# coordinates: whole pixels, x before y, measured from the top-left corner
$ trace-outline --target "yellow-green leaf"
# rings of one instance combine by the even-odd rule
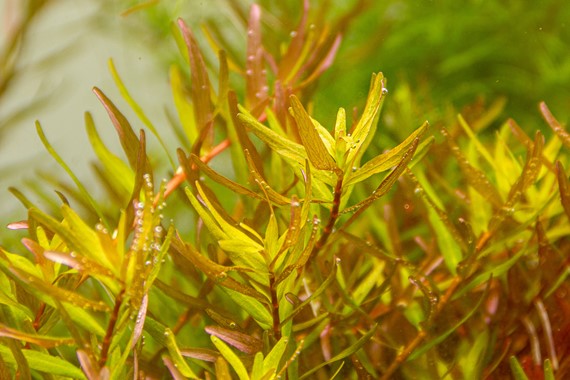
[[[309,115],[296,96],[291,95],[290,100],[292,108],[292,113],[297,123],[299,133],[309,159],[315,168],[322,170],[333,170],[338,169],[334,160],[325,146],[321,137]]]

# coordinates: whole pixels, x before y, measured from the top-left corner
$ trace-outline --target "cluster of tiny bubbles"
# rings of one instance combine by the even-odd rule
[[[98,232],[105,234],[109,233],[102,223],[97,223],[95,227]]]

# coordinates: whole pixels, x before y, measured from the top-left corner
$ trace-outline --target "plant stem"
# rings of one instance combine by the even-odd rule
[[[274,273],[271,273],[269,279],[269,283],[271,298],[272,307],[273,327],[273,331],[275,339],[277,340],[281,339],[281,327],[279,313],[279,301],[277,297],[277,294],[275,281],[275,277]]]
[[[116,296],[115,303],[109,322],[105,337],[104,336],[101,352],[99,363],[100,367],[104,366],[107,360],[109,350],[113,332],[118,318],[118,314],[123,301],[124,289]]]
[[[338,173],[338,178],[337,182],[335,186],[333,204],[330,212],[329,219],[325,227],[321,236],[317,242],[316,242],[309,259],[316,257],[319,251],[324,247],[328,240],[332,232],[339,215],[340,204],[341,200],[343,180],[343,175]]]

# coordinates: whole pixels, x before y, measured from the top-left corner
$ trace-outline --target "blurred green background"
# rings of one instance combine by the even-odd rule
[[[311,1],[311,21],[326,24],[344,18],[343,40],[334,64],[319,82],[314,107],[315,116],[330,128],[340,105],[349,110],[363,105],[372,72],[382,71],[387,78],[390,95],[385,105],[380,132],[382,147],[400,139],[426,119],[436,126],[452,123],[456,113],[482,113],[491,104],[504,105],[490,126],[498,126],[510,116],[529,132],[540,129],[550,134],[536,107],[543,99],[560,121],[566,124],[570,116],[570,10],[566,0],[546,0],[539,2],[467,0],[351,1]],[[201,25],[213,26],[225,39],[228,51],[238,51],[245,46],[245,20],[251,1],[228,0],[146,1],[91,0],[0,0],[2,16],[0,118],[0,199],[4,224],[15,218],[24,218],[24,210],[6,190],[8,186],[34,182],[41,173],[64,177],[45,151],[35,133],[34,120],[40,120],[51,142],[84,182],[95,179],[89,172],[89,161],[93,158],[83,126],[83,111],[92,111],[99,129],[108,145],[118,147],[113,130],[91,89],[95,85],[104,90],[138,129],[142,126],[120,97],[107,70],[107,60],[111,57],[127,86],[155,124],[176,147],[164,110],[173,108],[168,86],[168,65],[182,62],[171,34],[171,23],[178,17],[184,18],[194,29],[214,68],[215,57],[201,31]],[[285,38],[297,26],[301,13],[303,0],[263,1],[264,38]],[[14,37],[16,49],[8,50]],[[37,201],[42,197],[37,193],[31,200]],[[33,14],[28,24],[21,22]]]

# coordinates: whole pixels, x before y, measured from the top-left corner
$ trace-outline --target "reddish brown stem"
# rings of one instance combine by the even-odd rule
[[[186,180],[186,176],[184,172],[179,168],[171,180],[167,183],[166,188],[164,194],[165,199],[175,190]],[[214,147],[211,151],[204,155],[200,158],[202,162],[207,163],[231,145],[231,141],[229,139],[225,139],[219,144]],[[158,193],[154,200],[154,207],[157,207],[160,197]]]
[[[281,338],[281,327],[279,313],[279,301],[277,297],[277,294],[275,280],[275,276],[272,272],[269,279],[269,284],[271,297],[272,307],[273,327],[273,331],[275,339],[278,340]]]
[[[329,219],[326,226],[325,226],[322,234],[318,241],[316,242],[312,252],[309,260],[317,255],[320,250],[324,247],[328,240],[333,230],[335,224],[338,218],[339,214],[340,205],[342,192],[343,176],[339,174],[337,182],[335,186],[334,192],[334,196],[332,208],[330,212]]]
[[[107,329],[106,334],[103,340],[99,364],[102,368],[106,363],[114,329],[117,321],[120,308],[122,304],[124,291],[123,289],[116,297],[115,303],[109,322]]]

